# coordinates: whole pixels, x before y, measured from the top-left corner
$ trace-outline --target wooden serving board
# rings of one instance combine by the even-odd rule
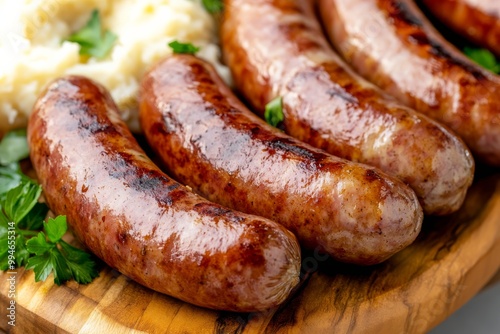
[[[280,307],[263,313],[243,314],[213,311],[193,306],[147,289],[105,266],[96,280],[85,286],[72,282],[59,286],[53,284],[51,277],[45,282],[35,283],[33,272],[19,269],[16,276],[16,327],[7,325],[5,313],[9,302],[7,273],[0,273],[0,328],[15,333],[249,333],[424,333],[441,322],[478,292],[500,268],[500,172],[479,167],[474,184],[462,209],[454,215],[444,218],[426,218],[423,231],[415,243],[383,264],[373,267],[357,267],[336,263],[317,254],[303,253],[303,278],[300,286],[288,301]]]

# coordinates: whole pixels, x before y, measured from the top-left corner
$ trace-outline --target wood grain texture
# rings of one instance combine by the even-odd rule
[[[424,333],[441,322],[478,292],[493,277],[500,267],[500,175],[498,171],[489,170],[479,167],[474,184],[462,209],[454,215],[444,218],[426,218],[423,231],[415,243],[383,264],[373,267],[357,267],[333,262],[320,254],[303,253],[302,284],[289,300],[279,308],[260,313],[240,314],[203,309],[151,291],[137,284],[104,265],[98,279],[86,286],[72,282],[59,286],[54,285],[51,279],[35,284],[33,271],[17,270],[16,327],[10,327],[5,319],[6,308],[9,303],[7,273],[0,274],[0,329],[14,333],[284,333]]]

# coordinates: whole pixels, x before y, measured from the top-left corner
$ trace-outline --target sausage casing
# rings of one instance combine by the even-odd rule
[[[278,96],[282,96],[284,107],[284,127],[286,132],[297,138],[340,157],[375,166],[409,184],[419,197],[425,213],[438,215],[449,214],[460,207],[473,178],[474,162],[469,151],[462,141],[447,129],[426,117],[400,104],[355,74],[331,49],[313,12],[309,1],[227,0],[221,32],[224,57],[232,72],[236,86],[256,111],[263,114],[267,103]]]
[[[379,263],[411,243],[419,233],[422,221],[422,211],[415,193],[401,181],[371,167],[335,157],[292,138],[266,123],[248,110],[223,83],[211,66],[201,60],[189,55],[177,55],[165,59],[144,76],[140,90],[140,120],[143,131],[150,145],[173,176],[210,200],[241,211],[261,215],[277,221],[296,234],[302,246],[329,253],[336,260],[365,265]]]
[[[283,302],[298,281],[300,266],[300,249],[295,237],[280,225],[266,219],[237,212],[205,200],[165,175],[146,156],[118,114],[116,106],[104,88],[84,77],[70,76],[54,81],[39,99],[29,120],[28,133],[32,161],[50,208],[57,214],[67,215],[68,222],[81,241],[95,254],[109,265],[143,285],[155,290],[204,307],[235,311],[253,311],[267,309]]]
[[[466,37],[473,42],[490,50],[500,58],[500,2],[497,0],[442,0],[438,1],[432,0],[420,0],[436,17],[459,34]]]
[[[495,166],[500,166],[500,100],[497,95],[500,90],[500,78],[469,60],[442,37],[432,26],[412,1],[404,0],[320,0],[320,9],[326,29],[334,46],[356,71],[407,105],[450,127],[462,138],[478,159]]]

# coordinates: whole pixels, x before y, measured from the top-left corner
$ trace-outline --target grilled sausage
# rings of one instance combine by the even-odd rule
[[[404,103],[451,127],[465,142],[476,156],[483,161],[492,165],[500,166],[500,100],[497,95],[500,90],[500,78],[473,63],[440,36],[418,9],[413,2],[406,0],[320,0],[320,11],[332,42],[345,59],[362,75]]]
[[[83,77],[71,76],[54,81],[39,99],[29,121],[28,136],[33,164],[42,185],[46,200],[54,213],[67,215],[68,221],[81,241],[94,253],[112,267],[136,281],[152,289],[204,307],[234,311],[253,311],[266,309],[282,302],[297,283],[300,266],[300,249],[295,236],[280,225],[266,219],[230,210],[201,198],[168,177],[149,160],[119,117],[116,106],[104,88]]]
[[[237,87],[255,110],[263,114],[267,103],[277,96],[283,96],[285,121],[284,128],[289,134],[314,146],[324,149],[337,156],[375,166],[392,175],[400,178],[414,189],[421,202],[425,213],[439,215],[448,214],[460,208],[473,177],[474,162],[470,153],[461,140],[440,125],[426,117],[397,103],[375,87],[359,77],[332,51],[314,15],[309,1],[247,0],[231,0],[227,2],[221,29],[223,50],[225,59],[231,70]]]
[[[442,0],[438,1],[432,0],[420,0],[438,19],[461,35],[466,37],[473,42],[490,50],[500,57],[500,1],[496,0]]]
[[[210,200],[241,211],[268,217],[282,224],[296,234],[302,246],[327,252],[336,260],[365,265],[379,263],[411,243],[419,233],[422,221],[422,211],[415,193],[400,181],[373,168],[334,157],[288,136],[267,124],[243,106],[221,80],[210,65],[192,56],[183,55],[167,58],[144,76],[140,90],[140,121],[147,140],[173,176]]]

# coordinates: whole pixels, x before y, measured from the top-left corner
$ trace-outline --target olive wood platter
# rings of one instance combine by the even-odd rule
[[[16,270],[16,327],[7,324],[6,309],[9,304],[7,273],[0,273],[0,329],[14,333],[291,333],[424,333],[444,320],[482,289],[500,268],[500,171],[478,166],[475,181],[460,211],[448,217],[425,217],[423,231],[414,243],[382,264],[371,267],[362,267],[340,264],[314,252],[303,252],[302,282],[286,302],[278,308],[259,313],[243,314],[203,309],[145,288],[105,265],[101,266],[100,276],[89,285],[80,285],[72,281],[59,286],[54,284],[51,276],[44,282],[35,283],[33,271]]]

